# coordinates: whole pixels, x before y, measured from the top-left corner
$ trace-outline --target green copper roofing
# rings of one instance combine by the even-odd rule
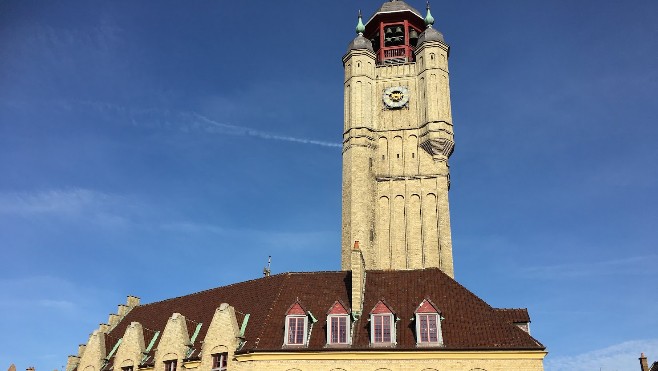
[[[430,6],[429,1],[427,1],[427,5],[426,10],[427,8],[427,13],[425,18],[424,20],[427,27],[429,28],[433,25],[435,20],[431,14],[430,10]]]
[[[240,338],[244,337],[246,329],[250,317],[250,313],[246,313],[242,323],[239,335]]]
[[[365,27],[362,21],[362,17],[361,12],[359,9],[358,16],[358,23],[356,27],[356,33],[359,34],[363,34],[364,30],[365,32]]]

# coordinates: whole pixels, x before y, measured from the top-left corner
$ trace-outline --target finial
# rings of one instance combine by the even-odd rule
[[[263,269],[263,274],[265,277],[269,277],[271,274],[271,256],[268,257],[268,262],[267,266]]]
[[[429,0],[428,0],[426,8],[427,12],[425,19],[426,20],[424,20],[427,27],[427,28],[431,28],[434,22],[434,19],[430,11],[430,4]]]
[[[359,35],[363,35],[364,30],[365,32],[365,27],[362,21],[361,9],[358,12],[358,23],[356,27],[356,33]]]

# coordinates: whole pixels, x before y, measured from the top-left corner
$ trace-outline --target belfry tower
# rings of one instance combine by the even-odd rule
[[[367,269],[393,269],[398,270],[437,267],[454,278],[448,195],[450,183],[448,159],[454,147],[447,62],[449,51],[442,34],[433,27],[434,20],[428,7],[424,19],[419,12],[401,0],[393,0],[385,3],[364,25],[359,13],[356,38],[351,42],[343,59],[345,73],[344,96],[342,243],[342,270],[350,270],[353,245],[357,240]]]

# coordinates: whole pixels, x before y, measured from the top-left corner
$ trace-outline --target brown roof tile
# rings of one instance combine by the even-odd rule
[[[169,317],[175,312],[180,313],[188,320],[188,330],[192,335],[195,323],[204,323],[193,347],[199,349],[215,310],[222,303],[227,302],[235,308],[241,321],[248,312],[250,317],[245,334],[246,342],[241,352],[268,351],[286,351],[283,347],[285,314],[292,304],[298,301],[318,320],[313,326],[307,350],[324,350],[326,346],[326,313],[337,300],[351,306],[351,272],[345,271],[325,272],[285,273],[234,284],[136,307],[111,331],[107,346],[110,350],[115,340],[123,335],[127,326],[132,322],[140,322],[145,329],[145,341],[147,345],[155,331],[162,331]],[[396,325],[398,337],[395,349],[416,350],[413,320],[414,312],[426,297],[434,303],[444,319],[441,323],[445,349],[544,349],[544,346],[511,323],[528,318],[526,309],[509,309],[501,310],[493,308],[437,268],[421,270],[397,271],[367,271],[363,313],[363,317],[357,321],[352,346],[344,349],[370,349],[368,313],[382,298],[393,309],[399,319]]]
[[[527,323],[531,322],[530,319],[529,314],[526,308],[496,308],[495,310],[499,316],[505,320],[511,323]]]

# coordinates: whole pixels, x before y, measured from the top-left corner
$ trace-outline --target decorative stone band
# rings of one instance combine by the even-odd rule
[[[384,350],[380,351],[337,351],[333,352],[329,351],[317,352],[257,352],[242,354],[236,354],[237,362],[250,361],[298,360],[406,360],[468,360],[472,359],[481,360],[485,359],[490,360],[500,359],[503,360],[543,360],[548,352],[536,350],[497,350],[491,351],[481,350],[468,351],[426,350],[424,349],[419,351],[397,351],[393,350],[389,351]]]
[[[371,129],[362,127],[360,128],[353,128],[349,130],[344,134],[343,147],[343,153],[353,147],[363,147],[371,149],[376,149],[375,138]]]
[[[397,181],[413,180],[420,179],[433,179],[449,177],[448,172],[443,174],[428,174],[424,175],[402,176],[376,176],[376,182]]]

